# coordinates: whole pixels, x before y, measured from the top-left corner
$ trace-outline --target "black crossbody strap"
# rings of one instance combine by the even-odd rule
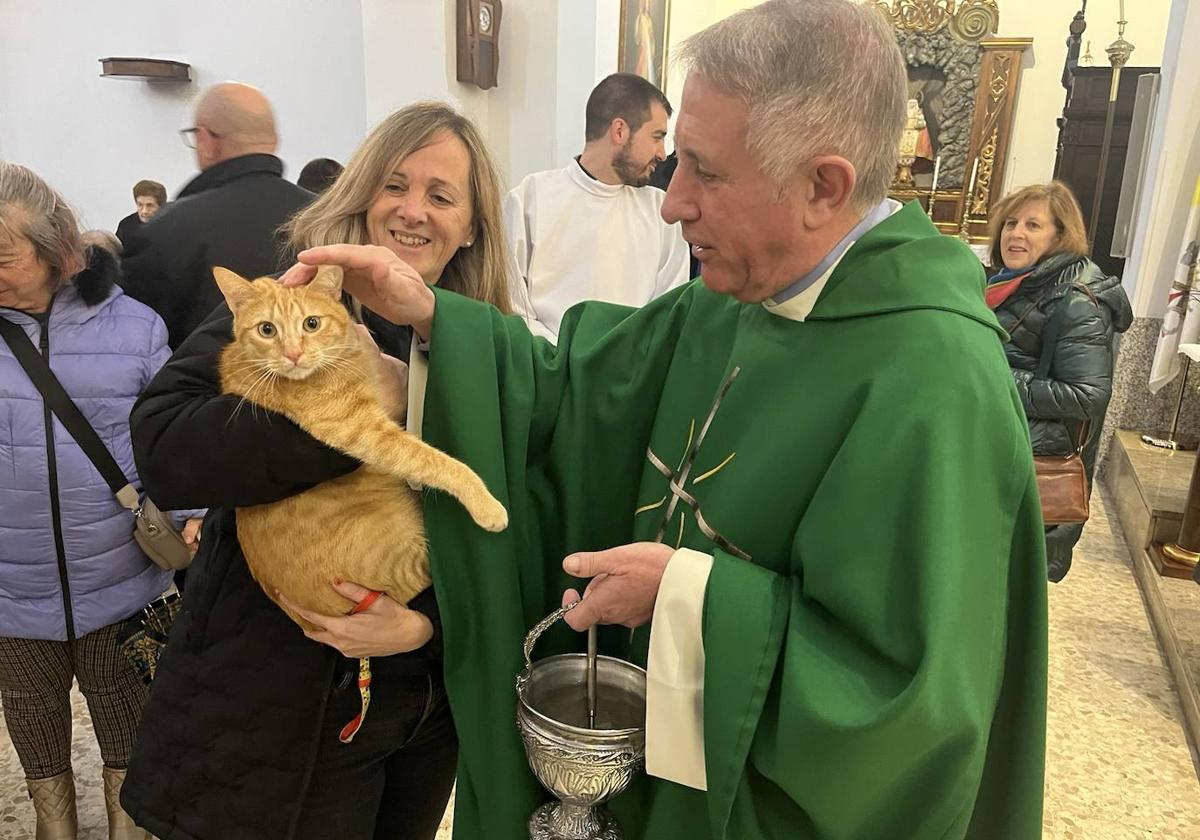
[[[1054,310],[1048,319],[1043,337],[1043,344],[1038,366],[1035,373],[1037,377],[1043,379],[1048,378],[1055,348],[1061,333],[1066,312],[1068,291],[1057,303]],[[1085,419],[1080,427],[1078,444],[1075,452],[1080,454],[1090,440],[1091,422]],[[1097,299],[1090,289],[1080,284],[1074,284],[1074,288],[1078,289],[1086,293],[1095,305],[1099,306]]]
[[[92,462],[123,506],[135,512],[139,509],[139,494],[129,481],[98,435],[57,379],[46,361],[19,325],[0,317],[0,335],[5,341],[49,407]]]

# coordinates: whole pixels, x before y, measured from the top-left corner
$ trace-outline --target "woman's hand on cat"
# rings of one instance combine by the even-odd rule
[[[308,638],[332,647],[348,658],[384,656],[413,651],[425,645],[433,637],[433,627],[429,618],[422,613],[405,607],[383,594],[365,610],[355,615],[327,616],[300,608],[278,591],[276,596],[292,611],[320,630],[304,631]],[[351,582],[333,582],[332,588],[348,601],[347,612],[369,595],[371,590]]]
[[[185,522],[181,532],[181,536],[185,544],[194,556],[199,547],[200,534],[203,521],[201,518],[190,518]]]
[[[343,288],[370,310],[396,324],[411,325],[423,340],[430,339],[435,303],[434,295],[417,272],[386,247],[373,245],[334,245],[311,248],[298,254],[299,263],[288,270],[279,280],[285,286],[304,285],[312,280],[317,266],[329,264],[341,266],[344,270]]]
[[[408,366],[398,359],[382,352],[372,337],[369,330],[363,324],[356,324],[355,329],[369,356],[374,361],[379,390],[380,404],[388,415],[402,424],[407,416],[408,390]]]

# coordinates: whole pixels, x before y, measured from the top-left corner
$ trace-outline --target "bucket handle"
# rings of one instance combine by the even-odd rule
[[[534,647],[540,636],[550,627],[578,605],[582,601],[576,601],[560,608],[549,615],[536,624],[525,637],[523,647],[524,656],[527,672],[531,671],[532,667],[531,655]]]

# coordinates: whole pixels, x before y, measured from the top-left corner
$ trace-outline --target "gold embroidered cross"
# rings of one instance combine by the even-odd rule
[[[697,454],[721,403],[740,371],[740,367],[734,367],[723,383],[716,396],[698,436],[695,435],[695,422],[690,427],[688,442],[678,468],[673,470],[648,447],[647,459],[668,481],[669,493],[657,502],[639,507],[635,512],[635,516],[659,508],[668,502],[662,521],[655,538],[655,542],[662,542],[667,527],[680,500],[693,511],[697,525],[702,534],[726,552],[745,560],[751,560],[750,555],[711,527],[704,517],[698,500],[685,489]],[[691,481],[693,486],[715,474],[732,461],[736,453],[731,453],[718,466]],[[678,543],[682,542],[684,519],[681,511]]]

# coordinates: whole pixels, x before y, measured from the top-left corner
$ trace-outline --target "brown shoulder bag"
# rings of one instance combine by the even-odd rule
[[[1068,456],[1038,455],[1033,457],[1044,523],[1048,525],[1084,524],[1090,517],[1090,488],[1081,454],[1090,439],[1091,422],[1085,420],[1081,426],[1076,447]],[[1043,338],[1041,355],[1035,375],[1043,380],[1048,377],[1055,347],[1061,330],[1062,308],[1061,301],[1049,319]],[[1015,324],[1014,328],[1039,304],[1040,300],[1030,307]],[[1087,293],[1095,303],[1095,297],[1087,287],[1077,286]]]

